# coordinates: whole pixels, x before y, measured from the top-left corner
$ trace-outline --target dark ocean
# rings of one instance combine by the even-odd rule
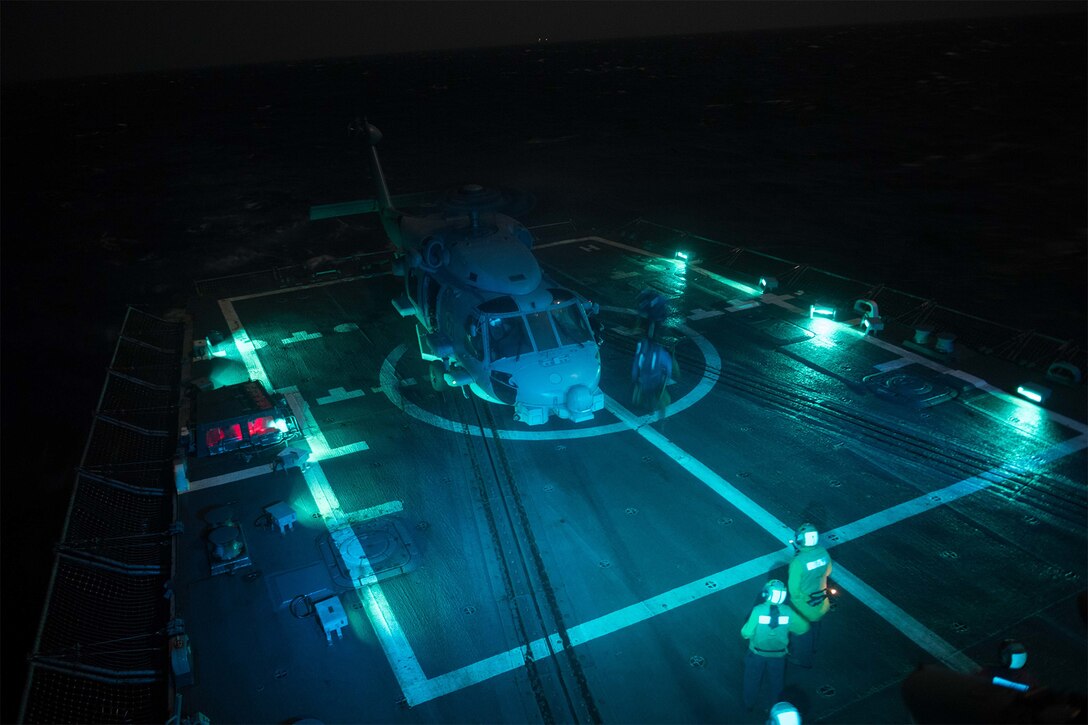
[[[377,228],[371,217],[308,223],[309,205],[372,196],[369,174],[346,129],[352,117],[365,115],[385,132],[381,158],[394,193],[440,189],[471,181],[531,191],[538,203],[521,220],[530,225],[572,219],[579,228],[605,232],[640,217],[870,282],[880,282],[986,318],[1084,343],[1088,305],[1087,25],[1083,3],[1069,16],[948,21],[892,26],[862,26],[372,57],[7,85],[2,88],[3,394],[3,700],[0,721],[14,720],[51,564],[73,479],[127,304],[158,312],[186,303],[193,280],[360,251],[361,231]]]

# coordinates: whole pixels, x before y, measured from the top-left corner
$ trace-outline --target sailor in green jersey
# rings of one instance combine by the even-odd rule
[[[745,707],[750,709],[755,705],[762,681],[767,680],[771,702],[776,702],[780,699],[784,684],[785,659],[789,648],[789,634],[804,634],[809,628],[808,622],[786,603],[786,586],[779,580],[769,580],[763,589],[762,596],[763,601],[755,606],[741,630],[741,636],[749,641],[749,648],[745,658],[743,693]]]
[[[812,666],[820,620],[830,608],[828,593],[828,578],[832,569],[832,563],[827,551],[819,543],[819,533],[811,523],[805,523],[798,529],[795,541],[798,550],[789,566],[788,582],[789,596],[792,605],[812,626],[808,633],[798,638],[792,652],[791,660],[801,667],[808,668]]]

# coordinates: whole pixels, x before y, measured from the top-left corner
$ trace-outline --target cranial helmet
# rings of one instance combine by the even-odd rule
[[[819,534],[815,526],[810,523],[804,523],[797,529],[796,536],[796,540],[799,546],[810,547],[815,546],[819,540]]]
[[[1000,652],[1003,665],[1011,669],[1019,669],[1023,668],[1027,660],[1027,651],[1023,644],[1015,640],[1008,639],[1003,641]]]
[[[800,714],[796,707],[787,702],[778,702],[770,709],[767,725],[800,725],[801,721]]]
[[[776,605],[782,604],[786,601],[787,592],[785,584],[781,580],[774,579],[767,582],[764,586],[762,592],[762,598]]]

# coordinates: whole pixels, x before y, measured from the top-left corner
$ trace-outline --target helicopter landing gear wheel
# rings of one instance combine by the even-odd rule
[[[430,381],[433,389],[437,392],[443,392],[449,388],[444,378],[445,366],[441,361],[435,360],[430,363],[429,370]]]

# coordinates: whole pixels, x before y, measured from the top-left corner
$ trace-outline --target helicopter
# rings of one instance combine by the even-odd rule
[[[310,219],[373,211],[379,214],[384,230],[395,251],[392,273],[404,279],[404,290],[391,302],[402,317],[415,317],[419,356],[429,363],[429,379],[436,392],[460,387],[491,403],[513,406],[515,420],[532,426],[546,423],[552,415],[577,423],[586,421],[604,407],[604,396],[599,386],[601,370],[598,306],[545,276],[532,252],[533,236],[520,222],[498,211],[506,202],[501,191],[469,183],[445,194],[439,205],[443,212],[417,216],[397,210],[389,193],[376,148],[383,134],[371,123],[355,121],[350,128],[366,140],[377,199],[312,207]]]

